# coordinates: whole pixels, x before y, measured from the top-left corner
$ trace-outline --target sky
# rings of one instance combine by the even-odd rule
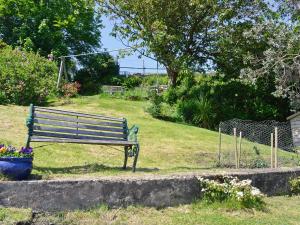
[[[102,18],[104,26],[106,27],[101,30],[102,38],[102,48],[107,49],[105,50],[109,51],[117,49],[123,49],[127,47],[123,45],[121,41],[111,36],[110,34],[112,30],[113,26],[113,22],[107,17],[103,16]],[[119,59],[119,61],[120,67],[132,67],[143,68],[143,61],[144,59],[144,64],[146,68],[156,68],[157,66],[157,62],[153,60],[146,57],[138,58],[138,54],[136,52],[135,54]],[[121,73],[125,71],[131,73],[143,73],[143,69],[135,69],[119,68]],[[155,73],[158,71],[155,69],[153,70],[145,70],[146,73]],[[110,54],[114,56],[115,57],[117,56],[118,52],[111,52]],[[159,70],[160,74],[166,71]],[[160,69],[163,66],[159,65]]]

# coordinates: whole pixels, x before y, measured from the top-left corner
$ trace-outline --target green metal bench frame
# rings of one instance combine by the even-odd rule
[[[124,146],[124,160],[123,169],[126,169],[127,165],[128,157],[134,157],[132,171],[135,172],[140,149],[140,147],[137,139],[137,135],[139,130],[138,126],[135,125],[128,129],[126,118],[119,118],[109,117],[101,115],[81,113],[34,106],[32,103],[29,110],[29,115],[26,121],[26,124],[28,128],[28,135],[26,143],[26,147],[30,147],[30,142],[43,142],[66,143],[88,144]]]

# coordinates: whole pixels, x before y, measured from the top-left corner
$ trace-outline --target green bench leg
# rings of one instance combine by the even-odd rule
[[[123,169],[125,170],[127,166],[128,154],[128,146],[125,146],[124,149],[124,157],[125,155],[124,160]]]
[[[139,144],[137,144],[136,147],[137,148],[136,153],[134,159],[132,171],[135,172],[136,170],[136,166],[139,154],[139,149],[140,151]]]

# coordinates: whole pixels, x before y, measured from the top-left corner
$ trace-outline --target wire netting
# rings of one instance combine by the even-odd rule
[[[290,122],[266,121],[255,121],[247,120],[234,119],[222,122],[219,125],[222,135],[221,142],[221,151],[219,163],[221,167],[236,167],[237,161],[237,153],[239,156],[239,168],[258,168],[271,167],[271,133],[275,134],[275,127],[277,127],[278,133],[277,137],[278,141],[278,158],[277,156],[278,166],[287,167],[299,166],[299,155],[293,152],[293,143]],[[236,139],[234,136],[234,129],[236,129]],[[273,166],[275,164],[273,156]]]

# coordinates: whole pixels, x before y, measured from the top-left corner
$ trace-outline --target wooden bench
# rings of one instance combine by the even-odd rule
[[[102,88],[103,92],[107,94],[113,95],[114,94],[119,93],[123,94],[125,90],[122,86],[115,86],[103,85]]]
[[[30,107],[29,116],[27,119],[28,135],[26,147],[30,147],[30,142],[44,142],[67,143],[86,144],[107,145],[124,146],[124,153],[125,157],[124,162],[123,169],[126,169],[128,157],[134,157],[132,170],[135,172],[139,151],[139,144],[137,140],[138,127],[135,124],[132,128],[128,129],[126,118],[117,118],[104,116],[100,115],[80,113],[60,110],[33,106],[31,103]]]

